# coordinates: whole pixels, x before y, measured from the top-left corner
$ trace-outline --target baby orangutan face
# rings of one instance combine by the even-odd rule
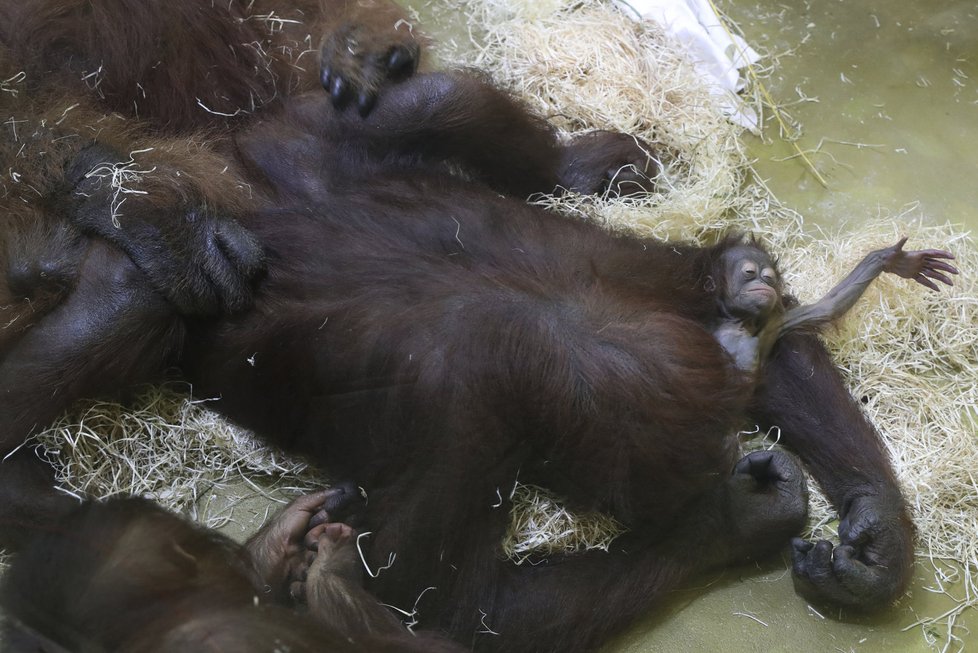
[[[781,288],[780,279],[773,260],[764,250],[754,245],[744,245],[735,246],[725,253],[725,305],[730,314],[742,319],[764,319],[781,308]]]

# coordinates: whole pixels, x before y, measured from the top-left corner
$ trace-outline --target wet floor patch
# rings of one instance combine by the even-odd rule
[[[905,0],[834,0],[815,2],[760,0],[753,2],[726,2],[721,6],[740,27],[750,43],[772,54],[773,73],[764,81],[775,98],[803,128],[798,143],[828,182],[824,188],[780,135],[769,115],[764,140],[747,138],[751,153],[757,158],[756,168],[777,197],[815,223],[830,224],[905,213],[935,221],[948,221],[978,228],[978,185],[973,181],[978,165],[978,3],[959,1],[928,3]]]

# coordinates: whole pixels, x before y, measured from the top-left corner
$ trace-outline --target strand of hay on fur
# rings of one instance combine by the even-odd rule
[[[57,481],[66,492],[77,496],[106,497],[118,495],[135,495],[150,498],[175,511],[182,512],[211,527],[222,526],[231,520],[236,497],[226,497],[225,507],[218,515],[209,512],[212,490],[242,480],[253,492],[277,500],[277,494],[297,494],[312,491],[323,486],[323,479],[304,462],[287,456],[259,442],[250,432],[236,427],[205,408],[206,402],[192,401],[168,389],[152,388],[141,394],[130,409],[114,402],[93,402],[66,416],[34,438],[40,454],[55,467]]]

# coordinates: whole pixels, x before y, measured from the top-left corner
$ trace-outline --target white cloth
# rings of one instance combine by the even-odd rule
[[[708,83],[712,93],[720,98],[725,113],[732,122],[755,133],[758,132],[758,114],[736,94],[744,88],[746,82],[741,71],[761,58],[742,38],[726,30],[708,0],[615,0],[616,4],[626,13],[637,19],[651,20],[659,25],[686,47],[696,69]]]

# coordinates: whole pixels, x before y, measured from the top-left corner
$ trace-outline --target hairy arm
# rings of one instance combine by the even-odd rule
[[[908,238],[904,237],[893,246],[871,252],[855,267],[845,279],[831,289],[825,296],[815,303],[792,308],[779,317],[769,321],[759,334],[759,360],[763,361],[767,359],[776,341],[789,332],[803,328],[817,328],[842,316],[853,307],[873,281],[883,272],[893,273],[904,278],[912,279],[935,291],[939,290],[934,279],[948,285],[954,285],[948,274],[957,275],[959,270],[944,261],[955,258],[950,252],[934,249],[907,251],[901,249]]]

